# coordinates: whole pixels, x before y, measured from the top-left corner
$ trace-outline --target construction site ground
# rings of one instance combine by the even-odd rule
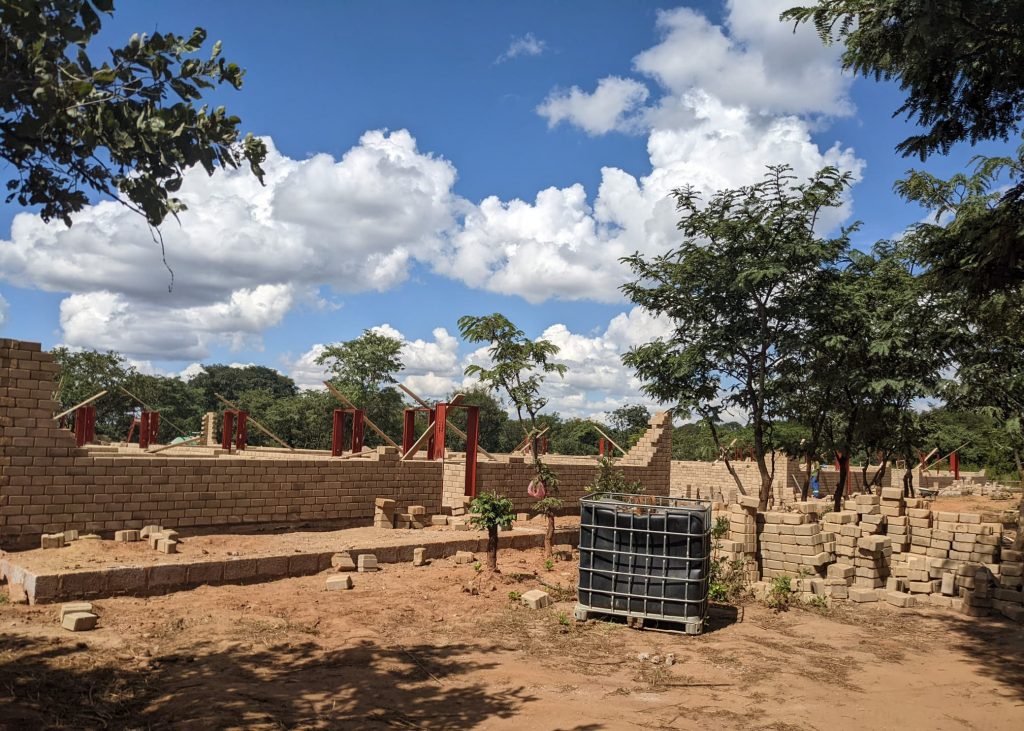
[[[74,634],[59,628],[56,605],[24,606],[0,600],[0,728],[513,729],[825,729],[870,728],[1019,730],[1024,724],[1024,628],[1001,619],[973,619],[934,609],[898,610],[885,604],[776,612],[756,603],[714,608],[710,630],[700,637],[634,630],[616,622],[573,621],[575,562],[548,563],[537,550],[501,552],[499,577],[443,558],[419,568],[407,563],[385,565],[379,573],[354,574],[354,590],[325,592],[326,573],[259,584],[207,587],[155,597],[106,599],[95,603],[101,622],[95,631]],[[557,602],[550,608],[530,611],[515,598],[534,587],[548,591]]]

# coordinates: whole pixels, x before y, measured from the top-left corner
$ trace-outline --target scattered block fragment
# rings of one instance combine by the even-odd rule
[[[355,571],[357,567],[355,562],[352,558],[350,553],[346,551],[334,554],[331,559],[331,566],[340,572],[346,572]]]
[[[907,608],[915,606],[916,600],[912,595],[897,591],[886,591],[883,595],[886,602],[895,606]]]
[[[573,556],[573,550],[571,545],[567,544],[553,545],[553,556],[559,560],[566,561],[571,561]]]
[[[147,537],[149,544],[150,548],[157,550],[159,541],[164,539],[164,534],[161,532],[157,532],[155,533],[150,533]]]
[[[878,602],[878,594],[874,588],[864,588],[855,586],[848,589],[848,598],[852,601],[860,603],[874,602]]]
[[[177,553],[178,542],[169,538],[162,538],[157,543],[157,550],[162,553],[167,554],[173,554]]]
[[[522,596],[522,601],[524,605],[531,609],[541,609],[547,607],[552,603],[549,595],[545,592],[539,589],[535,589],[524,593]]]
[[[449,516],[445,515],[432,515],[431,518],[431,524],[435,526],[444,526],[448,525],[449,521]]]
[[[358,572],[363,573],[377,571],[378,569],[378,563],[375,554],[359,554],[357,561]]]
[[[62,622],[67,613],[80,612],[92,613],[93,605],[89,602],[70,602],[61,605],[59,617]]]
[[[144,539],[148,539],[149,536],[154,533],[158,533],[162,532],[161,526],[154,524],[143,526],[140,532],[140,538]]]
[[[95,628],[98,620],[98,616],[90,612],[70,612],[62,617],[61,625],[64,629],[75,632],[88,631]]]
[[[120,530],[115,532],[115,541],[120,542],[137,542],[140,538],[140,530],[127,529],[125,530]]]
[[[75,529],[64,530],[63,534],[65,542],[70,542],[79,540],[79,530]]]
[[[352,577],[348,573],[343,575],[337,575],[329,577],[324,584],[327,591],[347,590],[351,589],[355,586]]]
[[[43,534],[41,537],[41,549],[55,549],[64,547],[65,544],[64,533],[57,533],[55,534]]]
[[[457,564],[469,564],[475,562],[475,557],[473,553],[466,551],[457,551],[454,557],[454,562]]]
[[[420,547],[413,549],[413,566],[423,566],[426,564],[425,549],[426,548]]]

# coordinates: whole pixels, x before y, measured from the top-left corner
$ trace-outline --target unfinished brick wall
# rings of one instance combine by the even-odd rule
[[[52,399],[58,368],[38,344],[0,339],[0,547],[38,546],[39,535],[72,529],[106,533],[156,522],[184,531],[278,524],[337,526],[371,523],[375,497],[393,498],[401,505],[424,505],[430,513],[442,512],[442,496],[448,505],[461,505],[465,469],[462,455],[452,455],[445,463],[416,459],[402,462],[394,449],[388,447],[355,459],[333,459],[326,455],[305,453],[234,456],[205,456],[188,449],[151,455],[78,449],[70,432],[60,429],[52,417],[57,405]],[[651,494],[668,494],[671,435],[667,414],[652,418],[652,428],[620,463],[628,479],[643,481]],[[492,463],[480,456],[477,482],[481,489],[505,488],[522,511],[534,500],[525,493],[531,470],[526,461],[505,456]],[[561,494],[570,509],[597,472],[593,459],[551,456],[549,460],[562,479]]]
[[[727,503],[735,503],[740,495],[737,487],[724,462],[713,462],[673,460],[671,464],[670,494],[674,497],[687,497],[704,499]],[[781,454],[775,454],[775,478],[773,484],[773,497],[776,505],[788,505],[798,498],[794,493],[797,485],[791,480],[794,474],[799,481],[803,479],[800,463]],[[734,461],[730,464],[736,472],[747,495],[758,496],[760,488],[760,474],[755,461]]]
[[[667,413],[658,413],[651,418],[650,427],[631,450],[616,462],[616,468],[622,472],[627,480],[642,482],[648,495],[665,495],[669,493],[671,454],[671,423]],[[492,461],[482,456],[477,460],[477,491],[495,491],[512,498],[517,511],[526,511],[537,500],[526,492],[534,473],[529,457],[514,455],[495,455],[497,459]],[[559,483],[557,495],[565,501],[566,510],[574,510],[579,499],[593,483],[597,474],[598,466],[595,458],[554,455],[546,455],[543,460],[558,475]],[[462,505],[464,500],[465,466],[460,454],[445,462],[444,475],[444,505],[454,508]]]

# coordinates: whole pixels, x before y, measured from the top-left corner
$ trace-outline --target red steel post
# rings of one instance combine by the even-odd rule
[[[352,453],[359,453],[362,451],[364,438],[364,414],[363,410],[355,409],[352,412],[352,430],[351,449]]]
[[[479,436],[479,406],[466,406],[467,417],[466,428],[466,462],[465,495],[475,498],[477,494],[477,459]]]
[[[235,446],[238,451],[245,451],[247,444],[247,430],[248,412],[242,411],[237,411],[237,417],[235,439]]]
[[[434,412],[433,431],[433,443],[429,457],[435,460],[444,458],[446,421],[448,405],[447,403],[438,403],[435,408]]]
[[[960,479],[959,456],[957,452],[953,452],[950,456],[950,468],[953,473],[955,481]]]
[[[336,457],[342,455],[344,447],[343,441],[344,431],[344,409],[335,409],[333,413],[332,440],[332,456]]]
[[[151,444],[159,444],[160,411],[150,412],[150,435],[149,440]]]
[[[221,448],[229,452],[231,451],[235,420],[235,412],[226,409],[223,414],[222,441]]]
[[[96,441],[95,432],[96,412],[97,413],[95,406],[91,405],[87,407],[85,437],[87,443],[93,443]]]
[[[150,429],[151,413],[147,411],[143,410],[140,416],[139,439],[139,446],[142,451],[148,449],[150,442],[151,431]]]
[[[415,427],[416,417],[418,410],[413,408],[406,408],[404,414],[402,444],[402,455],[406,455],[415,441]]]

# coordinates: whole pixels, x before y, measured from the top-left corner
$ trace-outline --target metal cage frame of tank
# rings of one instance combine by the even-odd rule
[[[580,499],[579,579],[575,615],[579,621],[602,615],[624,616],[629,620],[650,620],[661,629],[670,629],[696,635],[703,631],[707,615],[711,552],[711,501],[704,500],[618,493],[600,493]],[[598,509],[613,510],[614,522],[612,526],[597,524]],[[608,532],[611,549],[596,547],[599,531]],[[673,555],[668,548],[673,545],[686,547],[686,555]],[[683,597],[668,596],[670,587],[684,587]],[[599,554],[604,563],[611,565],[611,569],[594,568]],[[598,606],[595,598],[607,597],[607,606]],[[651,528],[652,518],[660,518],[660,529]],[[595,576],[611,588],[595,587]],[[671,606],[682,607],[682,614],[666,611]],[[683,568],[687,570],[686,578],[671,573]],[[688,530],[669,529],[684,521]],[[699,556],[692,555],[694,546],[699,546]],[[693,533],[695,521],[701,529]],[[697,568],[698,577],[688,575]],[[663,553],[652,552],[661,545]]]

